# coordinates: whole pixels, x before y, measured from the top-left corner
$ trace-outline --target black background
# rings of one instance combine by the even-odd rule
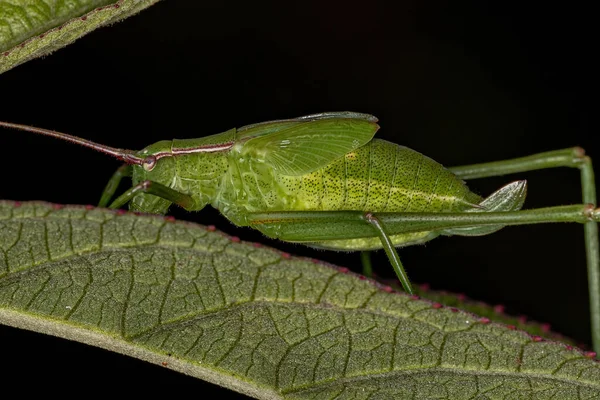
[[[325,111],[350,110],[378,115],[382,127],[377,136],[413,148],[448,166],[503,159],[578,145],[600,160],[600,141],[592,124],[592,81],[599,67],[593,61],[592,10],[545,5],[541,7],[494,5],[490,2],[426,2],[406,1],[392,7],[384,1],[358,2],[239,2],[164,1],[127,21],[96,31],[53,55],[26,63],[0,76],[0,119],[54,129],[118,147],[138,149],[160,139],[199,137],[252,123]],[[584,343],[590,342],[582,227],[574,224],[507,228],[495,234],[476,238],[440,238],[425,245],[401,250],[400,254],[413,281],[465,294],[488,303],[506,305],[508,311],[552,324],[553,328]],[[216,387],[168,370],[91,347],[0,326],[3,369],[16,378],[25,373],[34,375],[37,389],[62,391],[70,381],[85,385],[102,395],[126,388],[148,390],[157,385],[169,385],[173,393],[184,387],[204,393]],[[59,203],[94,204],[111,173],[120,165],[105,155],[47,138],[5,130],[0,132],[2,179],[0,198],[20,200],[45,200]],[[471,182],[472,189],[484,196],[517,177],[529,180],[528,208],[581,202],[578,171],[557,169]],[[193,214],[173,210],[176,217],[211,225],[245,240],[260,241],[298,255],[315,257],[359,270],[358,255],[317,251],[267,240],[249,229],[237,229],[211,209]],[[375,257],[378,274],[393,277],[383,252]],[[220,394],[235,397],[233,393],[222,389]]]

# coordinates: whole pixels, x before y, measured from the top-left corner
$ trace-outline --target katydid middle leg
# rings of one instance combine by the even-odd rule
[[[189,209],[193,206],[194,202],[193,198],[186,194],[182,193],[156,182],[146,180],[132,187],[112,202],[109,208],[116,209],[126,204],[134,198],[138,193],[146,193],[154,195],[176,204],[185,209]]]
[[[413,294],[413,290],[410,281],[402,264],[393,243],[381,222],[373,213],[366,213],[364,216],[365,221],[375,228],[380,239],[382,245],[394,270],[404,289],[408,294]]]

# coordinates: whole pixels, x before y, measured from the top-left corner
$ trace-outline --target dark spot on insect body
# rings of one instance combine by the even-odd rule
[[[163,219],[165,219],[165,221],[169,222],[173,222],[175,221],[175,217],[171,216],[167,216]]]
[[[282,258],[286,259],[290,259],[291,258],[291,254],[287,253],[288,252],[284,252],[281,254]]]
[[[535,342],[541,342],[545,340],[540,336],[534,335],[533,337],[532,335],[532,340]]]
[[[542,332],[546,333],[550,332],[551,328],[551,325],[548,323],[543,323],[541,326],[541,328]]]
[[[52,204],[52,208],[56,210],[60,210],[60,209],[64,208],[64,205],[60,204]]]
[[[571,351],[569,350],[573,350],[573,346],[569,345],[567,345],[566,344],[565,349]]]
[[[210,225],[206,227],[206,230],[210,232],[212,232],[216,231],[216,227],[214,225]]]
[[[14,203],[14,207],[17,208],[21,206],[22,204],[21,202],[17,201],[15,202]]]
[[[432,308],[437,309],[439,309],[443,307],[444,306],[440,303],[437,303],[437,302],[433,304],[432,307]]]
[[[120,5],[119,4],[115,4],[114,7],[116,9],[120,8]]]
[[[493,307],[494,312],[500,314],[504,313],[505,307],[504,305],[497,305]]]
[[[257,242],[253,242],[255,243],[252,243],[253,247],[257,248],[261,248],[262,246],[262,244]]]
[[[4,56],[8,56],[10,53],[7,51],[3,53]]]
[[[412,295],[409,297],[413,300],[420,300],[420,296],[416,295]]]
[[[384,291],[388,293],[391,293],[395,290],[390,286],[385,286],[381,289]]]
[[[483,324],[488,324],[490,323],[490,319],[486,317],[483,317],[479,319],[479,322]]]
[[[81,17],[82,22],[83,21],[86,21],[87,20],[87,16],[85,16]]]
[[[338,268],[338,271],[341,273],[348,273],[349,271],[349,269],[345,267],[342,267]]]
[[[231,236],[233,237],[230,237],[230,240],[235,243],[239,243],[241,241],[239,237],[235,236]]]
[[[161,365],[164,366],[168,366],[168,363],[166,362],[162,362]]]
[[[47,35],[44,33],[42,34],[40,34],[39,37],[41,39],[45,37]]]
[[[522,315],[518,317],[518,320],[520,324],[526,324],[527,322],[527,317],[523,315]]]
[[[592,359],[596,357],[597,355],[597,353],[592,351],[586,351],[585,353],[584,351],[584,356],[588,358],[592,358]]]
[[[510,330],[516,330],[516,327],[513,325],[507,325],[507,328]]]
[[[120,209],[116,211],[116,214],[120,216],[128,213],[127,212],[127,211],[123,209]]]
[[[430,285],[428,283],[424,283],[424,284],[419,285],[419,288],[423,291],[429,291],[430,289]]]
[[[87,204],[89,205],[85,205],[85,209],[87,210],[91,210],[95,208],[95,206],[91,205]]]
[[[451,312],[456,313],[460,310],[456,309],[458,308],[452,307],[450,308]]]
[[[457,297],[458,300],[462,302],[466,300],[466,295],[464,294],[458,294]]]

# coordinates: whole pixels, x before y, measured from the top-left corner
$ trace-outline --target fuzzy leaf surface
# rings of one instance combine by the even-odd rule
[[[100,27],[128,17],[157,2],[159,0],[0,0],[0,74],[22,63],[52,52],[71,43],[77,39]]]
[[[545,341],[470,314],[400,293],[342,270],[310,260],[291,258],[272,249],[246,244],[198,225],[176,222],[160,217],[123,214],[108,210],[71,206],[65,208],[43,203],[0,202],[0,322],[97,346],[159,364],[261,399],[532,399],[600,399],[600,364],[579,351],[560,343]]]

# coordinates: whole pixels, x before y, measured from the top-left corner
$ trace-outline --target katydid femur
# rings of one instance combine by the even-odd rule
[[[593,346],[600,353],[600,264],[597,223],[600,219],[600,210],[595,208],[596,198],[592,163],[581,148],[558,150],[515,159],[446,169],[431,159],[411,149],[372,137],[378,129],[377,119],[371,115],[349,112],[334,112],[255,124],[198,139],[168,140],[158,142],[138,151],[116,149],[66,134],[22,125],[0,122],[0,126],[42,134],[73,142],[116,157],[126,163],[111,178],[102,195],[99,206],[118,208],[128,203],[131,210],[165,215],[172,202],[190,211],[200,210],[210,203],[236,225],[253,227],[270,237],[320,248],[348,251],[364,251],[383,248],[405,290],[412,294],[411,286],[395,248],[425,242],[441,235],[475,236],[489,234],[509,225],[557,222],[577,222],[584,223],[590,296]],[[553,167],[572,167],[580,169],[584,204],[522,210],[526,189],[525,180],[510,183],[484,199],[470,191],[462,180],[509,174]],[[133,186],[110,204],[121,178],[132,176]]]

